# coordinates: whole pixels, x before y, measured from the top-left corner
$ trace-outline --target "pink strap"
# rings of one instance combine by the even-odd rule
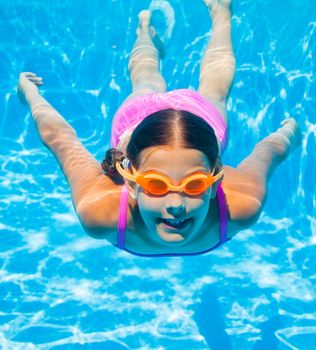
[[[127,222],[127,218],[128,198],[128,191],[125,185],[122,188],[120,198],[119,216],[118,221],[118,248],[123,249],[125,248],[125,233]]]

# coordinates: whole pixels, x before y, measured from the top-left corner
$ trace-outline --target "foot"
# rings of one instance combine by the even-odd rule
[[[160,37],[153,26],[150,26],[150,35],[153,42],[159,52],[160,56],[160,58],[164,58],[165,56],[165,49],[164,44]]]
[[[204,0],[204,2],[209,9],[212,10],[214,6],[215,7],[220,6],[228,8],[231,6],[232,0]]]
[[[151,14],[152,13],[148,10],[144,10],[140,12],[138,16],[139,20],[139,25],[137,29],[137,35],[139,36],[144,33],[149,33],[149,25]]]
[[[150,35],[150,37],[153,43],[159,52],[160,56],[161,59],[165,56],[165,52],[164,45],[160,37],[153,26],[149,26],[151,15],[151,11],[147,10],[144,10],[140,12],[138,16],[139,20],[139,25],[137,29],[137,36],[141,36],[142,34],[146,34]]]

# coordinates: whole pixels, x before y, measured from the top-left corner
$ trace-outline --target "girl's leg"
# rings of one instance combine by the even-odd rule
[[[159,57],[160,53],[154,44],[154,41],[160,41],[153,27],[149,27],[151,12],[146,10],[140,12],[139,17],[139,26],[137,30],[137,38],[130,57],[128,67],[132,83],[132,93],[125,101],[133,97],[152,92],[166,92],[166,83],[159,70]]]
[[[201,62],[200,79],[198,91],[205,97],[215,104],[216,106],[222,114],[227,125],[227,118],[226,103],[234,76],[235,72],[235,59],[232,46],[231,35],[231,0],[204,0],[210,11],[213,25],[212,36],[207,48],[207,49]]]
[[[163,57],[163,45],[153,27],[149,27],[151,12],[147,10],[139,12],[139,25],[137,29],[137,38],[131,53],[128,66],[132,84],[132,93],[125,99],[124,103],[130,99],[137,96],[155,92],[166,92],[166,83],[159,70],[159,61],[160,57]],[[116,148],[126,154],[126,148],[129,142],[133,130],[127,129],[122,135],[119,143]]]

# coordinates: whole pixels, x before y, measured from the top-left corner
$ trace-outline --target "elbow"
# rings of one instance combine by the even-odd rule
[[[272,152],[275,158],[279,159],[280,163],[284,160],[289,156],[290,152],[290,143],[283,138],[279,137],[280,136],[276,133],[272,133],[268,138],[269,144],[272,150]]]
[[[49,145],[57,139],[62,139],[66,141],[67,140],[68,140],[70,136],[72,139],[77,136],[76,132],[74,128],[68,124],[60,123],[57,122],[53,123],[46,120],[42,120],[37,123],[37,128],[40,136],[44,144]]]

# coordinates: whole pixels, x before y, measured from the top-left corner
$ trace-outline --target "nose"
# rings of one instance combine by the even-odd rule
[[[185,201],[182,195],[178,193],[169,193],[166,205],[167,212],[172,215],[178,215],[184,211],[185,209]]]
[[[184,207],[176,207],[178,208],[173,207],[169,207],[168,206],[167,211],[170,215],[172,215],[176,217],[180,215],[181,215],[184,210]]]

